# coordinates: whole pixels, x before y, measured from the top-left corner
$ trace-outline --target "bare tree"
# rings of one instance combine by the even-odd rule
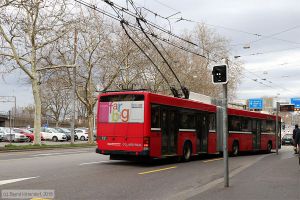
[[[65,121],[66,117],[70,116],[71,92],[70,86],[66,80],[67,74],[63,74],[56,72],[54,76],[52,73],[52,76],[46,80],[44,84],[41,85],[42,91],[41,89],[42,103],[42,114],[48,118],[55,120],[56,126],[59,126],[59,123]]]
[[[62,40],[59,40],[49,48],[48,53],[44,58],[45,63],[49,66],[59,66],[57,65],[65,66],[76,65],[76,95],[80,102],[85,105],[89,131],[89,143],[93,143],[93,130],[94,108],[97,101],[96,85],[101,84],[105,87],[106,83],[110,84],[112,83],[111,79],[117,77],[111,74],[118,73],[112,67],[108,65],[107,54],[109,51],[111,44],[111,32],[112,32],[110,23],[105,23],[101,15],[96,11],[83,8],[79,11],[75,20],[77,22],[73,27],[73,31],[66,34]],[[64,71],[69,74],[69,84],[72,85],[73,75],[66,70]],[[103,74],[109,74],[109,78],[103,78]]]
[[[68,12],[66,2],[63,0],[31,0],[27,1],[21,0],[17,0],[13,1],[6,1],[10,3],[0,8],[0,50],[1,68],[5,68],[9,72],[17,69],[23,71],[29,79],[32,87],[35,107],[35,118],[34,120],[35,136],[34,144],[41,144],[40,130],[41,122],[41,103],[40,84],[39,69],[43,67],[41,64],[41,55],[44,49],[50,44],[56,41],[64,35],[66,31],[66,21]]]

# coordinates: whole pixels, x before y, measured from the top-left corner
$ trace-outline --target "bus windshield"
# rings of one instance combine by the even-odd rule
[[[100,123],[143,123],[144,121],[144,96],[142,95],[137,95],[127,94],[125,95],[120,95],[104,96],[100,97],[99,107],[98,114],[98,118]]]

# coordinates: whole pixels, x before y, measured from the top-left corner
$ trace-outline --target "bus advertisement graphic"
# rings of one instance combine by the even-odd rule
[[[142,101],[121,101],[117,102],[100,102],[100,113],[99,120],[100,122],[119,123],[143,123],[144,121],[144,102]]]

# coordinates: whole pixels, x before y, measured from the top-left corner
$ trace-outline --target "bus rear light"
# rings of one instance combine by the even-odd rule
[[[148,150],[150,145],[150,138],[148,137],[144,137],[144,141],[143,144],[144,150]]]

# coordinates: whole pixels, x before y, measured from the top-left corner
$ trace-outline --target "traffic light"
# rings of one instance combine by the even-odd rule
[[[213,68],[212,75],[212,80],[214,84],[226,84],[228,81],[227,74],[228,68],[227,70],[227,65],[222,65],[218,66],[214,66]]]

